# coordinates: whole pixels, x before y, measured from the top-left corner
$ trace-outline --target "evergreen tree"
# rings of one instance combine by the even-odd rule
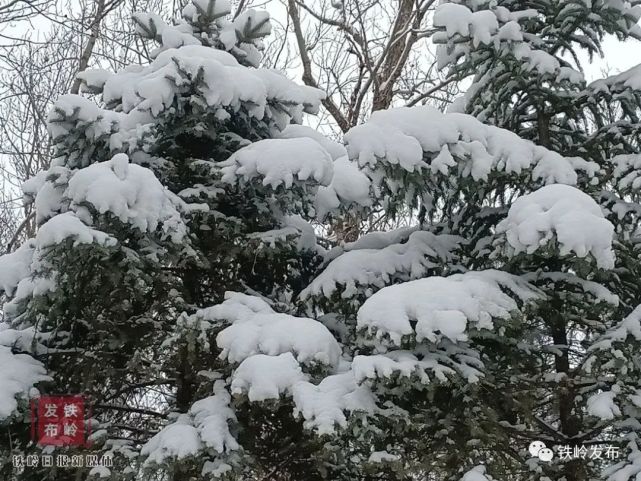
[[[2,471],[7,477],[12,470],[10,454],[40,452],[29,441],[27,400],[31,385],[42,380],[41,393],[85,394],[93,406],[93,450],[112,453],[117,464],[110,475],[116,480],[136,476],[140,448],[175,412],[186,416],[193,403],[213,390],[215,403],[223,403],[228,389],[217,384],[217,349],[201,349],[188,315],[204,305],[223,301],[224,291],[234,289],[272,297],[275,303],[286,301],[299,290],[315,264],[319,251],[312,228],[300,216],[313,214],[312,199],[318,186],[331,182],[333,158],[318,143],[306,138],[276,139],[290,122],[299,122],[304,112],[316,112],[322,95],[318,90],[296,85],[277,72],[257,67],[262,38],[270,32],[269,16],[263,11],[249,10],[229,21],[229,1],[195,0],[186,6],[179,21],[170,26],[154,14],[136,14],[134,20],[139,34],[160,43],[148,65],[132,65],[116,73],[93,69],[80,75],[85,91],[100,95],[96,102],[77,95],[62,96],[54,106],[48,120],[56,158],[49,170],[38,174],[24,186],[26,201],[36,204],[38,235],[15,252],[0,258],[1,286],[9,301],[4,305],[9,327],[2,331],[3,376],[2,417],[10,428],[3,432]],[[40,468],[23,473],[23,479],[78,479],[77,475],[109,475],[108,469],[79,470]],[[185,479],[203,465],[194,468],[177,465],[170,469],[173,479]],[[201,449],[228,452],[234,445],[207,439]],[[264,442],[259,434],[245,434],[259,450]],[[195,454],[182,444],[180,453]]]
[[[526,276],[547,295],[547,302],[529,315],[532,324],[515,334],[517,338],[534,339],[532,344],[513,350],[495,367],[503,372],[505,364],[517,366],[536,357],[545,363],[526,375],[517,371],[501,383],[507,387],[522,376],[528,381],[515,389],[504,389],[507,404],[514,405],[515,392],[528,395],[531,401],[515,411],[514,425],[529,419],[524,431],[533,439],[548,437],[548,444],[577,446],[608,442],[628,451],[632,463],[638,456],[636,429],[639,413],[635,401],[639,384],[639,370],[625,367],[619,376],[611,371],[613,363],[623,366],[639,362],[632,348],[640,339],[633,327],[626,332],[617,322],[631,326],[637,316],[631,314],[641,297],[636,279],[639,268],[638,197],[630,188],[636,177],[634,169],[639,147],[638,130],[639,99],[634,80],[639,68],[590,84],[585,82],[580,61],[581,54],[602,55],[601,44],[605,35],[616,35],[620,40],[641,38],[638,22],[641,10],[635,2],[553,2],[457,2],[445,2],[436,12],[435,25],[441,28],[441,62],[463,76],[473,75],[473,84],[458,106],[485,122],[505,128],[568,157],[579,156],[594,163],[592,174],[578,178],[578,186],[597,201],[614,228],[614,259],[612,265],[589,266],[563,259],[533,256],[518,240],[507,238],[508,250],[498,254],[511,272]],[[556,472],[570,480],[598,477],[604,463],[581,460],[564,460],[543,470],[546,475]],[[627,479],[639,471],[618,465],[612,479]],[[618,332],[619,351],[608,339],[612,330]],[[567,218],[579,228],[583,220]],[[616,351],[619,361],[609,358]]]

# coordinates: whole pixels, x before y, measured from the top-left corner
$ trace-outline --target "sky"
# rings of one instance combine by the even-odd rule
[[[604,59],[595,58],[592,64],[589,63],[588,56],[583,53],[582,58],[585,70],[586,80],[592,81],[603,77],[603,70],[609,71],[609,75],[617,74],[641,63],[641,41],[633,40],[629,40],[625,42],[621,42],[613,36],[609,36],[603,43]]]

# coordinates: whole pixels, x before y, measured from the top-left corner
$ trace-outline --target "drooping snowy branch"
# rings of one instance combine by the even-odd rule
[[[565,256],[571,253],[581,258],[591,255],[596,261],[597,266],[608,269],[614,266],[614,254],[612,248],[614,226],[604,216],[599,206],[590,196],[571,186],[557,184],[543,187],[532,193],[517,199],[512,205],[506,218],[497,227],[497,234],[505,234],[509,255],[516,255],[521,252],[532,253],[554,240],[559,244],[559,255]]]
[[[464,341],[468,339],[467,329],[493,329],[493,318],[507,318],[510,313],[518,308],[516,301],[502,289],[508,289],[521,301],[529,301],[541,296],[532,286],[523,280],[503,272],[489,270],[477,272],[472,271],[447,277],[430,277],[387,287],[381,290],[369,298],[358,311],[357,326],[365,329],[379,337],[388,336],[394,344],[399,345],[404,337],[414,335],[418,343],[425,339],[434,343],[444,338],[454,341]]]

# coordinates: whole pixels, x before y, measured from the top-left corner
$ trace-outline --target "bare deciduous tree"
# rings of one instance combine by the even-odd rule
[[[323,104],[329,116],[328,123],[333,124],[342,132],[363,121],[374,111],[397,105],[415,105],[421,103],[433,103],[441,107],[449,103],[456,92],[455,79],[443,76],[436,68],[430,38],[433,32],[428,20],[437,0],[340,0],[309,2],[298,0],[286,0],[287,23],[284,28],[291,32],[295,42],[293,54],[278,59],[276,67],[291,66],[297,58],[302,79],[307,85],[319,87],[329,94]]]

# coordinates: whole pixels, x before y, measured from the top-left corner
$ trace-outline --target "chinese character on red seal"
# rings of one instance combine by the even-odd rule
[[[32,436],[37,435],[37,441],[39,445],[74,446],[81,446],[85,444],[85,405],[83,396],[73,395],[64,396],[43,396],[32,402]]]

